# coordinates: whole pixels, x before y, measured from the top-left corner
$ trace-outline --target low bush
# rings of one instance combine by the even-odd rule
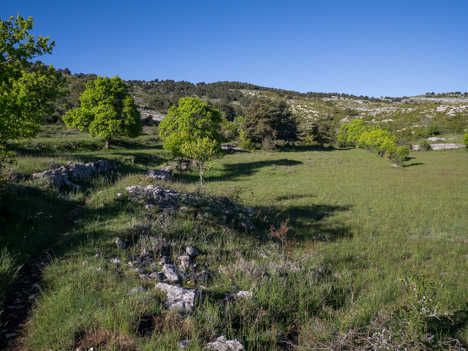
[[[430,144],[427,139],[422,139],[418,142],[419,150],[422,151],[426,151],[431,149]]]

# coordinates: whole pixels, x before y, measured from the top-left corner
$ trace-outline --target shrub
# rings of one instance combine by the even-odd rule
[[[347,123],[343,124],[337,138],[338,144],[340,147],[347,146],[357,146],[360,138],[363,133],[370,128],[360,119],[355,119],[351,123]]]
[[[468,149],[468,127],[465,132],[465,134],[463,144],[465,144]]]
[[[421,151],[425,151],[430,150],[431,147],[430,144],[427,139],[422,139],[418,142],[419,150]]]
[[[409,149],[407,145],[403,145],[403,146],[396,147],[395,151],[392,154],[391,153],[389,158],[395,163],[399,165],[402,165],[409,155]]]

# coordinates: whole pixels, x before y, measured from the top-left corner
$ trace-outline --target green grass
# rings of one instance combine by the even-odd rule
[[[414,276],[423,276],[436,287],[434,301],[453,316],[454,321],[449,333],[439,326],[437,331],[468,342],[468,323],[463,314],[468,308],[468,197],[468,153],[464,150],[414,153],[404,168],[393,168],[387,160],[362,150],[322,150],[303,147],[279,153],[256,152],[225,155],[206,175],[206,191],[211,197],[228,196],[236,202],[254,208],[257,231],[251,234],[244,233],[195,207],[171,217],[163,218],[135,203],[126,195],[125,186],[146,183],[141,174],[150,166],[160,166],[164,161],[145,161],[148,154],[164,155],[157,143],[145,142],[149,135],[129,148],[130,144],[120,145],[109,151],[87,149],[47,154],[31,152],[19,159],[17,168],[27,174],[37,170],[51,157],[58,163],[70,160],[115,159],[124,165],[117,173],[92,179],[80,192],[62,193],[46,190],[29,180],[16,186],[27,195],[16,197],[18,215],[8,221],[7,232],[1,239],[11,255],[19,257],[17,265],[34,256],[41,246],[55,246],[55,259],[44,271],[44,286],[27,326],[24,350],[72,350],[80,346],[92,346],[104,349],[173,350],[184,337],[193,340],[189,350],[201,350],[205,343],[220,335],[239,339],[248,350],[269,350],[282,349],[278,332],[300,347],[332,347],[338,338],[351,330],[362,331],[380,316],[394,312],[415,317],[415,311],[407,308],[411,293],[408,289]],[[154,282],[140,281],[133,268],[109,263],[114,256],[128,261],[142,244],[131,230],[137,225],[149,228],[149,234],[171,242],[175,259],[189,243],[201,251],[198,264],[212,272],[212,278],[205,286],[203,303],[191,317],[169,313],[162,307],[163,295],[154,288]],[[165,186],[185,192],[197,190],[198,175],[194,173],[178,177],[177,181]],[[285,248],[270,235],[270,224],[276,228],[290,217],[288,238]],[[253,289],[255,297],[250,301],[224,302],[224,293]],[[60,219],[77,204],[83,208],[78,222],[73,224]],[[113,241],[117,236],[131,240],[135,244],[124,250],[116,249]],[[127,297],[131,287],[144,285],[149,293]],[[34,223],[22,222],[19,214],[32,215],[44,212]],[[20,232],[30,237],[34,250],[16,236]],[[133,163],[126,160],[130,154],[137,157]],[[187,280],[182,283],[191,288],[194,283]],[[50,215],[58,217],[52,222],[46,219]],[[43,143],[55,144],[52,139]]]

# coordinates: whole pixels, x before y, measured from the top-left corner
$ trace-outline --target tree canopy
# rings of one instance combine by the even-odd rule
[[[262,99],[258,99],[250,105],[246,112],[244,122],[242,127],[243,137],[248,139],[254,143],[261,143],[263,148],[270,149],[281,142],[294,141],[298,140],[298,126],[296,118],[291,113],[287,104],[283,101],[278,102]]]
[[[41,63],[33,64],[30,60],[41,55],[50,54],[55,44],[51,42],[49,37],[35,37],[29,33],[35,23],[31,17],[26,20],[17,14],[17,18],[11,17],[7,20],[0,20],[0,159],[6,155],[6,141],[22,138],[35,136],[39,131],[44,116],[53,112],[53,102],[60,93],[60,89],[63,83],[62,77],[52,66],[48,67]]]
[[[188,158],[194,160],[198,165],[200,169],[200,179],[202,187],[203,185],[203,174],[204,170],[210,167],[215,156],[219,154],[222,138],[220,131],[223,118],[220,111],[212,107],[206,102],[198,98],[185,97],[180,99],[178,105],[170,108],[167,115],[161,122],[159,126],[159,133],[163,141],[163,148],[170,153],[173,158],[177,159]]]
[[[117,76],[113,78],[103,77],[99,77],[86,83],[86,87],[80,98],[81,107],[73,109],[68,112],[64,115],[63,120],[68,127],[76,128],[82,131],[88,131],[90,136],[104,138],[107,149],[111,140],[121,136],[134,137],[138,136],[141,131],[141,117],[131,96],[124,81]]]

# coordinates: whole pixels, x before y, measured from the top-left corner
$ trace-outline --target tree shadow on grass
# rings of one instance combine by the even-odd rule
[[[343,148],[337,148],[330,146],[310,145],[301,145],[285,149],[281,151],[283,152],[302,152],[319,151],[324,152],[341,151],[353,149],[354,148],[349,147]]]
[[[403,169],[404,168],[415,166],[424,165],[424,163],[420,162],[414,162],[412,163],[403,165]]]
[[[207,181],[225,181],[227,180],[232,181],[241,178],[250,176],[256,173],[260,169],[264,167],[275,166],[291,166],[300,165],[304,163],[296,160],[283,159],[278,160],[270,160],[251,162],[228,164],[223,165],[222,174],[220,175],[214,175],[206,174],[205,179]],[[179,175],[179,179],[189,182],[199,182],[199,176],[194,174]]]
[[[288,227],[289,227],[288,237],[293,238],[299,242],[308,240],[327,241],[334,241],[338,239],[352,237],[352,232],[348,226],[332,218],[335,213],[349,210],[352,206],[341,206],[322,204],[311,204],[313,205],[293,206],[282,208],[266,208],[260,209],[261,213],[265,213],[266,223],[270,223],[274,228],[278,229],[281,223],[289,219]],[[268,230],[271,228],[262,228]]]

